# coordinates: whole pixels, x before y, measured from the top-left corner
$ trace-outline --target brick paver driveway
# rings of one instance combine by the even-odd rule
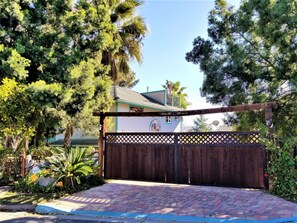
[[[107,212],[118,212],[148,214],[168,214],[209,218],[232,218],[261,220],[282,218],[297,217],[297,204],[278,198],[260,190],[232,188],[214,187],[183,185],[130,181],[114,180],[104,185],[57,200],[50,202],[49,205],[56,208],[64,208],[75,210],[85,210]]]

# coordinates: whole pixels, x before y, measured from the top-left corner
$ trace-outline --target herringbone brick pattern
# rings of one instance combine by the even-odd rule
[[[107,184],[54,201],[51,204],[57,207],[80,210],[89,210],[109,212],[124,212],[146,214],[150,214],[154,213],[161,214],[170,214],[203,217],[226,218],[253,219],[262,220],[269,219],[295,217],[297,216],[297,204],[285,200],[271,195],[260,190],[232,188],[214,187],[183,185],[143,182],[114,180]]]

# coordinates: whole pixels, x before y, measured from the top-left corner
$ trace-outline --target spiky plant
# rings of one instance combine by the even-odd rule
[[[89,176],[94,173],[94,171],[97,166],[97,160],[94,160],[93,154],[88,153],[86,148],[81,148],[75,147],[77,148],[68,148],[70,149],[59,148],[55,149],[52,156],[47,159],[49,163],[49,167],[55,179],[53,186],[57,185],[57,182],[62,181],[64,186],[71,186],[74,190],[81,182],[81,177]]]

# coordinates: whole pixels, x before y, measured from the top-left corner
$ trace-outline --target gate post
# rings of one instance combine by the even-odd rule
[[[179,152],[178,137],[178,133],[173,133],[174,135],[174,179],[175,183],[179,183]]]
[[[104,157],[103,152],[104,154],[104,141],[106,126],[106,116],[100,114],[100,119],[99,132],[100,130],[99,138],[98,147],[99,145],[98,154],[98,162],[99,166],[98,171],[98,175],[101,177],[103,177],[103,168],[104,163],[103,161]]]
[[[265,112],[265,121],[268,132],[267,136],[266,136],[270,141],[273,140],[273,135],[274,129],[272,119],[272,105],[268,104],[270,105],[266,105],[264,110]],[[272,179],[266,179],[266,177],[264,180],[265,184],[265,188],[269,190],[271,190],[273,184]],[[266,153],[266,167],[268,170],[269,166],[270,158],[271,153],[265,149]]]
[[[268,129],[268,137],[271,141],[272,140],[273,132],[274,132],[272,118],[272,106],[270,105],[266,105],[265,110],[265,120],[266,126]]]

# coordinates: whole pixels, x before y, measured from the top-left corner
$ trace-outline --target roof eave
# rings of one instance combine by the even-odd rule
[[[142,108],[148,108],[157,110],[162,111],[178,111],[183,109],[173,108],[175,107],[170,107],[159,105],[160,106],[165,107],[163,108],[147,105],[141,104],[133,102],[130,102],[125,100],[119,99],[115,99],[117,100],[113,100],[116,102],[125,104],[135,106]]]

